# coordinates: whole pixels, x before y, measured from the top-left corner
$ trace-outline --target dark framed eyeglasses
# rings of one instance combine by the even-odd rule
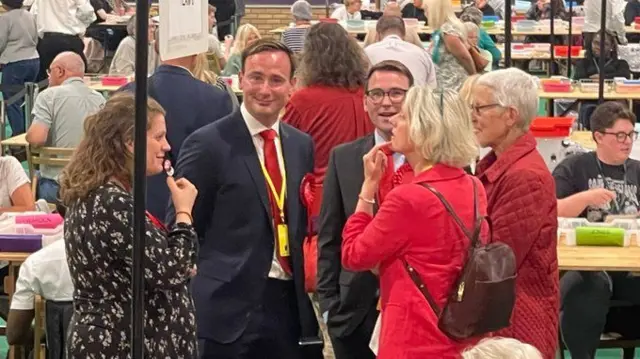
[[[477,115],[480,115],[482,110],[488,109],[496,107],[502,107],[502,105],[498,103],[491,103],[493,104],[482,105],[478,106],[478,105],[471,104],[469,105],[471,110]]]
[[[636,131],[632,131],[628,133],[622,132],[616,132],[598,131],[601,133],[605,135],[611,135],[616,137],[617,142],[622,143],[624,143],[627,137],[633,142],[638,138],[638,132]]]
[[[376,104],[380,104],[383,100],[385,96],[389,96],[388,97],[391,103],[396,104],[403,102],[407,92],[408,92],[408,89],[393,88],[388,91],[385,91],[381,89],[374,89],[366,91],[366,96],[370,99],[372,103]]]

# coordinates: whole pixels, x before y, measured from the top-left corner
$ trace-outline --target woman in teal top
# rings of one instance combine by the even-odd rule
[[[233,46],[230,52],[230,55],[224,68],[221,73],[221,76],[227,76],[236,75],[240,72],[242,67],[241,58],[241,54],[244,49],[252,43],[261,38],[259,31],[252,24],[245,24],[240,27],[237,32],[237,36]]]
[[[489,51],[491,53],[493,61],[493,68],[497,69],[502,56],[502,52],[496,47],[495,43],[487,32],[482,28],[481,24],[483,16],[482,12],[475,7],[467,7],[462,13],[460,17],[461,21],[466,22],[470,22],[474,23],[479,27],[478,38],[478,48]]]

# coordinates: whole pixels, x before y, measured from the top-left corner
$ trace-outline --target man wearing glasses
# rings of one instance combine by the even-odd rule
[[[553,173],[556,184],[559,217],[583,217],[593,222],[603,222],[608,215],[637,215],[639,207],[640,162],[629,158],[635,140],[638,134],[634,129],[636,118],[634,114],[623,105],[617,102],[605,102],[597,107],[590,120],[593,138],[596,143],[596,151],[570,156],[556,167]],[[593,358],[606,323],[611,300],[623,301],[633,305],[640,305],[640,277],[635,277],[626,272],[584,272],[572,271],[565,274],[560,280],[561,302],[560,324],[563,338],[572,358],[581,359]]]
[[[322,205],[320,215],[318,241],[318,273],[317,292],[323,317],[327,325],[336,359],[372,359],[376,357],[368,347],[378,314],[377,308],[378,296],[378,279],[372,272],[353,272],[342,269],[341,261],[342,230],[347,219],[355,210],[361,186],[364,180],[363,167],[363,156],[375,146],[390,141],[392,126],[390,119],[401,111],[406,92],[413,84],[413,78],[410,71],[399,62],[390,60],[378,63],[370,69],[365,89],[364,105],[375,128],[374,133],[335,148],[331,153],[325,178]],[[412,171],[401,154],[392,153],[389,149],[387,167],[376,199],[379,204],[394,185],[406,182],[412,175]]]

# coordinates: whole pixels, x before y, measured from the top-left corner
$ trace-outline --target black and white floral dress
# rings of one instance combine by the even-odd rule
[[[68,208],[65,220],[65,239],[68,264],[75,289],[74,294],[74,312],[68,334],[67,347],[68,358],[90,358],[121,359],[130,358],[130,333],[132,292],[131,287],[132,276],[133,198],[131,194],[114,184],[109,183],[96,189],[85,199],[77,202]],[[145,358],[182,358],[191,359],[197,357],[197,345],[194,306],[187,287],[191,269],[195,263],[197,238],[192,226],[180,224],[168,231],[147,218],[145,244]]]

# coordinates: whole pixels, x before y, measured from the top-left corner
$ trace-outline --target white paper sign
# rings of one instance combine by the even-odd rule
[[[159,21],[160,44],[159,44],[160,56],[162,60],[167,60],[207,52],[209,31],[208,26],[208,2],[204,0],[160,0],[159,9],[161,15]]]

